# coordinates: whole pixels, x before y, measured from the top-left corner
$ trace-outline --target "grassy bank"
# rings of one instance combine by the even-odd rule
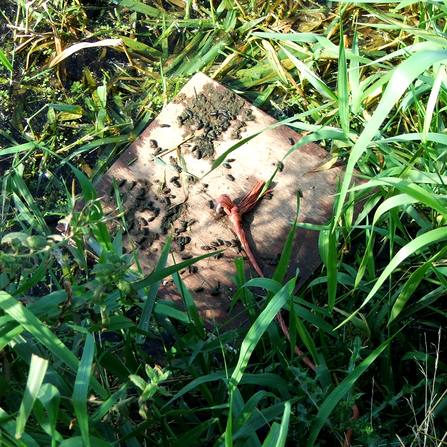
[[[0,8],[0,168],[1,172],[0,267],[0,444],[7,446],[119,446],[343,445],[346,435],[358,446],[440,446],[446,443],[447,427],[445,304],[447,235],[445,110],[447,102],[446,4],[433,1],[387,3],[190,1],[141,2],[121,0],[93,4],[71,0],[23,2],[8,0]],[[289,119],[305,135],[300,142],[317,141],[333,155],[324,170],[341,160],[347,164],[331,220],[325,227],[300,224],[319,232],[322,268],[298,295],[292,295],[294,280],[283,283],[291,245],[287,240],[273,280],[264,284],[265,296],[255,297],[238,259],[236,283],[242,303],[250,308],[250,329],[208,333],[176,267],[165,267],[170,247],[167,243],[152,274],[146,277],[133,266],[133,255],[122,251],[121,233],[111,239],[93,185],[197,70],[206,73],[279,120]],[[160,282],[171,276],[182,293],[187,313],[156,297]],[[274,318],[281,307],[288,318],[291,341],[282,336]],[[293,355],[295,342],[314,361],[316,374]],[[368,181],[355,189],[351,186],[355,168]],[[361,216],[353,219],[353,204],[362,203]]]

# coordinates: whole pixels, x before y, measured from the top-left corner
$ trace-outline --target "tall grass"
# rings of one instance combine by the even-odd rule
[[[5,120],[0,133],[2,177],[0,275],[0,444],[7,446],[69,446],[224,445],[346,445],[348,436],[352,445],[439,446],[446,442],[446,365],[441,355],[445,341],[446,240],[445,167],[447,141],[445,137],[446,81],[446,6],[439,2],[338,2],[330,9],[315,3],[297,3],[288,8],[266,2],[191,2],[147,5],[137,1],[118,0],[112,8],[87,7],[68,0],[29,3],[11,2],[0,8],[9,25],[4,47],[0,47],[0,94]],[[208,255],[166,268],[170,246],[168,241],[151,276],[132,268],[134,253],[123,253],[120,232],[112,238],[93,184],[194,72],[200,69],[305,135],[292,150],[309,141],[319,141],[333,156],[321,169],[328,169],[339,160],[346,162],[346,173],[340,181],[332,219],[324,226],[296,224],[319,232],[322,268],[307,286],[294,295],[296,276],[284,285],[295,225],[284,244],[283,254],[273,278],[246,280],[241,259],[236,260],[237,299],[247,308],[251,327],[226,332],[218,326],[207,332],[194,301],[177,272]],[[157,297],[160,282],[172,275],[187,311]],[[290,344],[281,334],[273,317],[281,308],[288,317]],[[293,354],[296,342],[316,364],[316,375]],[[65,233],[55,233],[54,222],[63,219]],[[353,180],[359,174],[367,181],[355,187]],[[264,295],[254,296],[253,287],[264,289]],[[10,79],[15,79],[19,88],[9,90]],[[74,54],[81,70],[71,64]]]

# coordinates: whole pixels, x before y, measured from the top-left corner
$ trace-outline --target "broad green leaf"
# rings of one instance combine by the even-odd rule
[[[19,439],[25,431],[25,426],[41,387],[48,367],[48,360],[43,359],[33,354],[31,357],[31,361],[27,381],[16,422],[16,430],[15,437]]]
[[[73,404],[77,420],[85,446],[90,447],[89,423],[88,416],[87,401],[90,378],[92,374],[92,367],[95,345],[93,335],[87,332],[85,344],[80,364],[77,373],[73,390]]]

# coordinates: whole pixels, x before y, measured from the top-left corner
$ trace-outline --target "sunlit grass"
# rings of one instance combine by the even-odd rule
[[[0,354],[3,376],[0,380],[0,443],[15,446],[112,446],[119,442],[134,447],[150,445],[342,445],[348,435],[353,445],[441,445],[445,440],[446,366],[441,357],[445,337],[439,328],[445,325],[447,210],[445,201],[447,145],[445,131],[447,46],[445,41],[447,8],[442,2],[333,2],[330,8],[311,1],[272,4],[268,2],[143,2],[118,0],[112,6],[82,6],[70,0],[12,2],[0,7],[6,33],[0,48],[0,164],[1,170],[0,271]],[[207,331],[178,271],[209,255],[166,268],[169,240],[152,274],[146,277],[133,265],[135,253],[123,254],[120,232],[112,238],[93,185],[196,71],[203,71],[306,136],[292,148],[316,140],[333,155],[320,169],[329,169],[339,160],[346,162],[346,174],[340,182],[332,219],[322,228],[307,223],[297,224],[320,232],[321,269],[306,287],[293,295],[294,279],[282,284],[292,245],[288,238],[274,278],[246,280],[240,259],[236,261],[236,298],[247,308],[251,328],[225,332],[220,327]],[[160,282],[172,275],[187,313],[156,297]],[[273,318],[281,307],[288,315],[290,343],[283,337]],[[316,375],[292,354],[296,342],[316,364]],[[155,360],[146,352],[144,343],[157,343],[163,355]],[[59,219],[66,224],[64,234],[52,234]],[[354,188],[353,178],[360,173],[366,182]],[[263,288],[265,296],[254,296],[251,286]]]

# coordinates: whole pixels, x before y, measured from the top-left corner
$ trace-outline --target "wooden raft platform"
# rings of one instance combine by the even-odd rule
[[[213,161],[242,139],[259,132],[269,126],[276,124],[276,120],[235,95],[202,73],[197,73],[185,86],[179,94],[145,130],[96,185],[104,210],[109,213],[117,213],[116,200],[111,193],[113,178],[118,184],[128,224],[133,227],[130,233],[135,245],[139,247],[139,261],[146,274],[153,270],[167,236],[166,232],[187,230],[174,235],[172,246],[175,263],[182,262],[185,255],[199,256],[207,252],[201,248],[224,241],[224,245],[216,247],[225,251],[219,259],[211,257],[196,263],[197,269],[185,270],[182,277],[207,325],[224,324],[242,308],[234,309],[230,316],[228,310],[235,291],[234,283],[228,278],[235,275],[234,257],[243,255],[234,244],[227,246],[236,237],[227,216],[215,219],[215,210],[211,208],[221,194],[227,194],[236,203],[258,180],[268,181],[284,156],[302,136],[285,126],[263,132],[228,155],[229,163],[210,172]],[[326,171],[312,172],[330,155],[316,144],[307,144],[292,152],[284,161],[284,167],[274,178],[271,200],[262,199],[244,218],[244,228],[252,250],[266,277],[272,277],[275,267],[269,264],[281,251],[296,214],[296,191],[301,191],[301,209],[298,221],[315,224],[326,224],[331,218],[336,185],[343,168],[339,166]],[[298,287],[302,286],[322,263],[318,253],[318,231],[297,229],[288,277],[292,277],[299,267]],[[164,281],[160,287],[158,297],[175,301],[182,307],[181,299],[172,281]],[[201,127],[200,119],[207,114],[217,131],[205,139],[199,137],[212,131],[209,126]],[[246,259],[245,266],[247,279],[257,275]],[[242,324],[243,319],[237,318],[224,328],[229,329]],[[178,235],[187,239],[183,247],[177,243]],[[206,153],[211,147],[216,152],[209,158]],[[124,245],[130,250],[129,240],[125,234]]]

